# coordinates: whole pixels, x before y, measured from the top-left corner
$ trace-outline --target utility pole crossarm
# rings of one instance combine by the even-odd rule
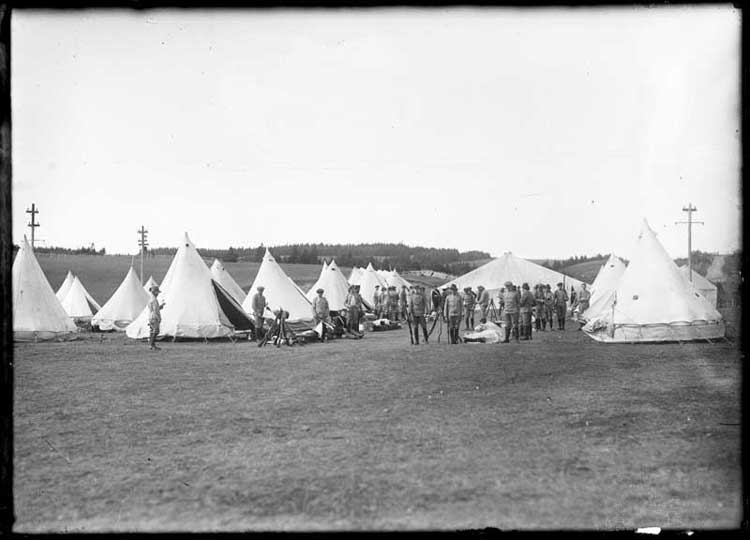
[[[688,280],[692,283],[692,261],[691,257],[692,249],[692,224],[699,224],[704,225],[704,222],[700,221],[693,221],[692,216],[693,212],[697,212],[697,208],[692,205],[692,203],[688,203],[688,207],[683,207],[682,211],[687,212],[688,214],[688,221],[678,221],[674,224],[688,224],[688,230]]]
[[[25,212],[31,215],[31,222],[27,226],[31,228],[31,244],[33,250],[35,246],[35,229],[39,227],[40,225],[35,218],[39,211],[36,207],[34,203],[32,203],[31,208],[26,210]]]
[[[140,266],[140,280],[143,285],[143,276],[144,256],[146,248],[148,245],[147,236],[148,232],[143,225],[137,232],[139,233],[139,239],[138,244],[140,247],[140,253],[141,257]]]

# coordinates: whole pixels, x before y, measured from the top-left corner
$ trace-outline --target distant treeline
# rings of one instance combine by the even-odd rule
[[[364,266],[371,262],[376,269],[420,270],[425,269],[453,274],[464,273],[472,269],[468,261],[491,258],[488,253],[479,251],[460,252],[455,249],[444,249],[407,246],[403,244],[382,243],[372,244],[291,244],[268,246],[275,258],[280,262],[287,263],[318,264],[335,259],[338,265],[343,267]],[[256,247],[230,247],[226,249],[213,249],[201,248],[200,252],[205,257],[214,257],[226,262],[244,261],[249,262],[260,262],[267,248],[262,244]],[[156,247],[149,250],[155,255],[173,255],[177,248]]]
[[[555,259],[551,260],[547,260],[540,263],[543,266],[556,271],[560,270],[573,265],[590,261],[604,260],[609,257],[598,253],[596,255],[590,256],[582,255],[569,257],[568,259],[560,260]]]
[[[47,253],[69,254],[76,255],[82,254],[89,255],[106,255],[106,249],[102,248],[97,251],[93,244],[89,247],[71,248],[66,248],[54,246],[35,246],[33,251],[38,254]],[[15,253],[19,249],[19,245],[13,244],[13,252]]]

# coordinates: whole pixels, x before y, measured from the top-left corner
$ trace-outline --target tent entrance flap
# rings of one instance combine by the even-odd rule
[[[211,281],[215,291],[219,306],[235,329],[239,331],[252,329],[254,326],[252,321],[242,308],[227,291],[218,283],[212,279]]]

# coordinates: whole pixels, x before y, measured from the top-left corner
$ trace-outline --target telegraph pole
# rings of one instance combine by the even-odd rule
[[[687,212],[688,214],[688,220],[675,222],[675,224],[687,224],[688,226],[688,278],[691,283],[692,281],[692,261],[691,257],[692,249],[691,243],[692,229],[692,224],[699,224],[703,225],[705,223],[701,221],[694,221],[692,218],[692,213],[697,212],[697,208],[692,205],[692,203],[688,203],[688,207],[683,207],[682,211]]]
[[[140,236],[138,244],[140,247],[141,254],[140,269],[140,280],[143,285],[143,276],[144,256],[145,250],[148,245],[147,236],[148,232],[143,225],[137,232],[138,232]]]
[[[26,209],[25,212],[31,215],[31,221],[28,225],[31,229],[31,243],[32,249],[34,249],[35,243],[35,228],[37,228],[41,225],[35,220],[35,216],[40,212],[36,208],[34,203],[32,203],[31,209]]]

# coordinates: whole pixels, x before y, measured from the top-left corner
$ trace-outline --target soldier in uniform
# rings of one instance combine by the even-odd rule
[[[553,298],[553,302],[558,324],[558,330],[564,331],[566,312],[567,308],[568,296],[563,284],[564,283],[557,283],[558,288],[554,293]]]
[[[583,313],[589,308],[591,294],[587,287],[586,283],[581,284],[581,290],[578,295],[577,300],[578,315],[579,319]],[[581,330],[583,326],[583,322],[579,322],[579,326],[578,330]]]
[[[347,310],[347,321],[350,330],[356,333],[359,333],[359,319],[362,307],[362,300],[359,291],[359,286],[353,285],[349,288],[349,293],[345,300],[345,306]]]
[[[554,308],[554,296],[550,285],[546,284],[544,287],[544,309],[546,322],[548,322],[551,331],[553,330]]]
[[[428,343],[428,336],[425,315],[427,311],[427,300],[424,294],[424,287],[417,285],[407,300],[407,317],[411,317],[413,324],[414,343],[419,345],[419,327],[422,327],[425,345]]]
[[[156,346],[155,342],[160,330],[161,313],[164,303],[160,304],[157,297],[160,291],[158,285],[153,285],[149,290],[151,294],[151,297],[147,305],[149,316],[148,322],[149,328],[149,340],[150,350],[160,350],[160,348]]]
[[[520,295],[511,282],[509,281],[505,283],[505,291],[502,295],[503,310],[505,323],[505,338],[502,343],[509,343],[509,339],[512,333],[516,341],[519,341],[519,333],[518,331]]]
[[[400,315],[403,320],[406,320],[407,316],[408,305],[408,301],[410,294],[406,285],[402,285],[402,288],[399,294],[399,303],[398,301],[399,311]],[[414,291],[414,287],[412,287],[412,295]]]
[[[463,302],[457,291],[457,287],[452,284],[449,293],[445,298],[443,314],[448,323],[450,342],[452,344],[459,344],[459,328],[463,311]]]
[[[372,306],[374,310],[377,317],[380,318],[381,305],[380,290],[380,286],[376,285],[374,290],[372,302]]]
[[[474,313],[476,300],[476,296],[471,289],[471,287],[464,287],[463,301],[465,322],[465,330],[473,330],[474,326]]]
[[[532,331],[531,320],[532,310],[535,304],[535,296],[530,292],[528,283],[523,283],[522,288],[522,293],[520,294],[519,309],[521,336],[520,340],[528,340],[532,339]]]
[[[389,314],[388,318],[392,321],[399,321],[399,294],[395,286],[391,286],[388,288],[389,302]]]
[[[480,310],[480,321],[486,322],[487,318],[487,312],[490,300],[489,291],[485,290],[481,284],[478,288],[477,302],[479,306]]]
[[[386,286],[382,286],[380,292],[380,311],[378,314],[378,318],[388,318],[389,312],[389,302],[390,298]]]
[[[544,329],[546,325],[546,316],[544,302],[544,286],[541,284],[536,284],[534,287],[535,311],[536,315],[535,327],[538,332]]]
[[[263,318],[264,312],[268,304],[266,299],[263,294],[264,288],[263,286],[258,286],[256,290],[257,291],[253,296],[251,300],[251,308],[253,313],[255,326],[255,333],[256,339],[261,339],[263,336]]]
[[[322,322],[321,341],[326,342],[327,340],[327,331],[326,324],[329,318],[330,310],[328,300],[323,295],[325,290],[319,287],[316,291],[317,295],[313,300],[312,307],[314,326],[319,325],[317,324]]]

